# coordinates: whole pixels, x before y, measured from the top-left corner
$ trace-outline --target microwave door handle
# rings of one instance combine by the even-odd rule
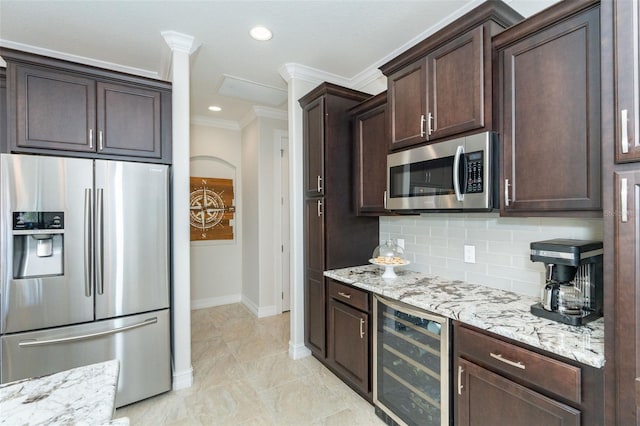
[[[457,201],[463,202],[464,198],[464,195],[461,190],[460,185],[459,172],[460,166],[460,162],[461,158],[464,153],[464,146],[458,146],[455,153],[453,169],[453,183],[454,189],[456,196]]]

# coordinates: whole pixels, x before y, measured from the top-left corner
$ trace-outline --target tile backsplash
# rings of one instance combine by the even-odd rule
[[[511,291],[524,295],[539,296],[544,279],[544,268],[542,263],[529,261],[529,242],[558,238],[603,240],[603,219],[543,218],[502,218],[496,213],[436,214],[431,213],[418,216],[380,217],[380,241],[404,239],[405,256],[411,263],[407,269]],[[464,263],[464,245],[475,246],[475,263]]]

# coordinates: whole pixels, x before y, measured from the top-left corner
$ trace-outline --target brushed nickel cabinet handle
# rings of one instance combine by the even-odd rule
[[[387,191],[385,190],[383,194],[383,206],[386,211],[387,208]]]
[[[103,132],[101,129],[98,133],[98,140],[99,145],[98,147],[101,152],[104,148],[103,143]]]
[[[510,203],[509,202],[509,188],[510,184],[509,183],[509,179],[505,179],[504,189],[504,193],[505,205],[506,206],[508,207]]]
[[[492,352],[490,354],[491,357],[509,365],[520,369],[526,369],[526,366],[520,362],[512,361],[503,357],[502,354],[496,354]]]
[[[620,111],[621,123],[621,149],[623,154],[627,154],[629,150],[628,131],[628,109],[624,109]]]
[[[321,200],[318,200],[317,203],[317,216],[320,217],[323,215],[323,209],[322,211],[323,203]]]
[[[317,192],[320,193],[323,191],[323,187],[322,184],[323,179],[322,177],[318,175],[317,178]]]
[[[424,137],[425,135],[425,123],[426,119],[424,114],[422,114],[420,118],[420,137]]]
[[[89,148],[92,149],[93,149],[93,129],[89,129]]]
[[[457,389],[458,391],[458,395],[462,395],[462,392],[464,388],[462,382],[462,375],[464,371],[464,369],[459,364],[458,369],[458,385]]]
[[[433,130],[433,124],[434,116],[430,111],[428,114],[428,134],[429,136],[432,134]]]
[[[627,201],[628,193],[628,182],[627,178],[621,178],[620,199],[621,218],[621,222],[625,223],[628,222],[628,199]]]
[[[338,292],[339,295],[347,299],[350,299],[351,297],[351,295],[343,292]]]
[[[360,338],[363,339],[365,334],[364,328],[365,320],[361,318],[360,319]]]

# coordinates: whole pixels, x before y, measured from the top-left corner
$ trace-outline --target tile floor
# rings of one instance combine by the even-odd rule
[[[339,425],[385,425],[375,416],[373,407],[343,383],[313,357],[293,361],[288,356],[289,314],[257,319],[242,303],[192,311],[192,363],[194,371],[194,385],[190,388],[166,393],[117,410],[115,417],[129,416],[131,426],[144,425]]]

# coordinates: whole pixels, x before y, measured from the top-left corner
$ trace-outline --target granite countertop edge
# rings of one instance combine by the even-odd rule
[[[366,265],[325,271],[324,275],[335,280],[437,314],[444,316],[512,340],[600,369],[605,365],[604,350],[604,322],[602,318],[580,327],[567,325],[535,316],[528,310],[538,299],[494,288],[397,268],[398,279],[382,279],[381,268],[374,265]]]
[[[120,366],[117,359],[67,370],[46,376],[15,381],[0,385],[0,424],[40,424],[106,425],[110,423],[113,414]],[[119,424],[127,424],[128,419],[122,419]]]

